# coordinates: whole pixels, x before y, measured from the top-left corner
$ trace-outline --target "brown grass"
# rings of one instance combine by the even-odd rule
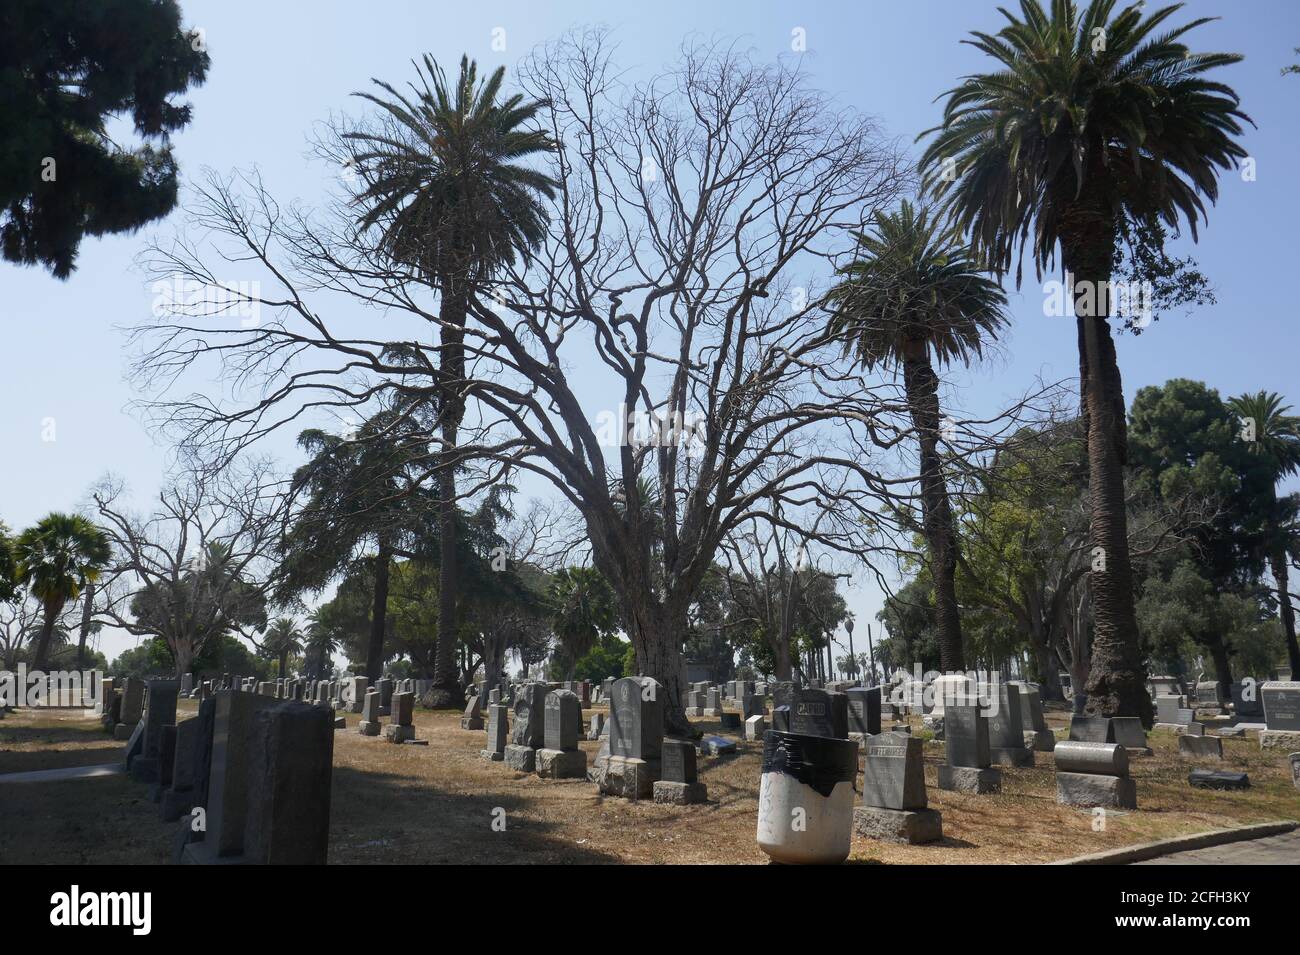
[[[590,782],[541,780],[479,758],[485,733],[460,730],[457,713],[420,711],[415,717],[419,735],[429,746],[397,746],[355,733],[356,716],[348,715],[348,729],[336,733],[330,861],[334,863],[764,863],[755,840],[760,747],[742,742],[738,756],[700,759],[700,777],[709,790],[709,804],[680,808],[599,796]],[[1300,817],[1300,797],[1291,784],[1283,753],[1259,751],[1257,739],[1225,739],[1223,768],[1249,771],[1253,789],[1238,794],[1191,789],[1185,781],[1190,769],[1202,764],[1178,756],[1175,736],[1151,733],[1154,757],[1133,760],[1140,811],[1109,814],[1104,831],[1093,831],[1093,814],[1056,804],[1051,754],[1039,754],[1036,768],[1004,769],[1002,795],[979,797],[939,791],[935,782],[943,744],[926,743],[926,773],[931,807],[942,811],[945,840],[931,846],[894,846],[855,836],[851,861],[890,863],[1022,863],[1048,861],[1155,839],[1273,819]],[[0,784],[0,862],[165,862],[174,829],[160,822],[143,786],[121,777],[36,784]],[[69,711],[12,713],[0,726],[0,773],[105,762],[120,758],[122,745],[107,738],[94,720],[72,718]],[[701,730],[720,733],[717,721],[697,720]],[[598,744],[584,741],[580,744],[592,760]],[[504,810],[505,831],[492,827]],[[193,711],[194,703],[182,701],[182,715]]]

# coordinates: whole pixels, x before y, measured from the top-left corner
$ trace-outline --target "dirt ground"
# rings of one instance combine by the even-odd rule
[[[330,863],[623,863],[738,864],[767,862],[755,839],[761,745],[743,743],[735,757],[700,757],[700,778],[708,787],[709,803],[681,808],[600,796],[585,780],[543,780],[479,758],[486,734],[461,730],[456,713],[418,711],[414,723],[429,746],[395,745],[356,733],[357,716],[348,714],[348,728],[335,734]],[[930,806],[942,812],[945,840],[928,846],[894,846],[855,835],[851,863],[1025,863],[1049,861],[1160,838],[1268,820],[1300,818],[1300,796],[1291,783],[1284,753],[1260,751],[1256,737],[1225,739],[1222,763],[1178,757],[1176,736],[1160,732],[1149,736],[1156,755],[1133,760],[1140,810],[1108,813],[1103,831],[1095,831],[1093,813],[1056,804],[1051,754],[1038,754],[1035,768],[1003,769],[1003,793],[994,797],[941,792],[936,784],[943,743],[925,743]],[[175,828],[161,822],[144,786],[120,776],[38,783],[0,783],[0,863],[158,863],[167,862]],[[70,710],[13,712],[0,722],[0,773],[115,762],[124,747],[104,734],[97,721]],[[1250,773],[1251,790],[1225,793],[1193,789],[1185,782],[1192,767],[1208,765]],[[700,729],[724,736],[717,721],[695,720]],[[1064,714],[1048,715],[1055,729],[1064,726]],[[182,717],[193,714],[194,702],[181,701]],[[582,741],[590,762],[598,743]]]

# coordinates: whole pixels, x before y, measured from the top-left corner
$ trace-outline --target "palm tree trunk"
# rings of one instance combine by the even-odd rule
[[[46,604],[43,608],[43,617],[42,624],[33,658],[32,669],[44,671],[48,661],[49,649],[55,624],[62,607],[53,608]]]
[[[904,383],[913,423],[917,430],[920,447],[920,477],[924,533],[930,553],[930,566],[934,585],[936,630],[941,669],[947,673],[965,670],[961,625],[955,586],[957,551],[951,510],[937,447],[940,423],[937,379],[923,341],[903,362]]]
[[[79,633],[79,638],[76,662],[76,668],[81,671],[85,666],[85,651],[93,615],[93,602],[95,594],[95,583],[91,581],[87,583],[83,598],[82,618]]]
[[[375,560],[375,584],[373,596],[370,633],[367,649],[366,674],[372,685],[381,677],[384,658],[384,645],[386,626],[386,613],[389,591],[389,579],[392,554],[387,541],[381,538]]]
[[[1108,314],[1107,296],[1112,268],[1115,229],[1106,216],[1076,209],[1074,230],[1062,238],[1062,260],[1067,273],[1074,276],[1082,407],[1086,427],[1089,474],[1091,566],[1089,585],[1094,625],[1086,708],[1090,715],[1138,716],[1148,728],[1152,722],[1152,703],[1145,687],[1146,674],[1139,641],[1129,551],[1123,468],[1127,457],[1126,423],[1121,379]],[[1088,292],[1092,291],[1091,304],[1084,308]]]
[[[454,656],[457,630],[456,477],[455,472],[458,429],[464,413],[463,385],[465,372],[463,334],[468,305],[464,292],[455,278],[444,278],[440,310],[441,330],[439,410],[443,448],[440,455],[439,479],[439,606],[437,647],[435,656],[433,683],[428,703],[435,707],[459,707],[463,700],[456,672]]]
[[[282,649],[278,655],[278,676],[282,679],[286,677],[287,659],[288,653],[287,649]]]
[[[1284,546],[1275,546],[1270,555],[1270,561],[1277,588],[1281,617],[1289,660],[1294,679],[1300,679],[1300,650],[1297,640],[1294,610],[1290,602],[1288,577],[1289,573],[1287,558]]]

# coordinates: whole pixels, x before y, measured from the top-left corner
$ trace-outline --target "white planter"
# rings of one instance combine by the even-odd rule
[[[852,833],[854,794],[852,781],[837,782],[829,796],[824,796],[808,785],[800,782],[787,772],[764,772],[761,778],[757,838],[759,846],[773,861],[788,864],[840,864],[849,856]]]

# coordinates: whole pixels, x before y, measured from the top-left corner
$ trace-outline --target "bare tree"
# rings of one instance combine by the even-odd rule
[[[268,462],[254,461],[220,470],[189,469],[160,491],[151,511],[144,517],[130,512],[123,506],[124,488],[119,479],[105,478],[90,492],[101,523],[112,541],[118,560],[113,572],[128,583],[127,597],[110,604],[100,612],[114,625],[138,636],[161,636],[172,654],[178,676],[190,671],[193,661],[212,639],[235,632],[256,644],[255,633],[266,625],[266,595],[273,581],[273,558],[283,500]]]
[[[539,475],[582,516],[594,562],[618,593],[639,669],[665,687],[669,730],[684,731],[682,646],[692,597],[724,539],[749,522],[771,522],[776,500],[792,512],[816,500],[854,531],[840,540],[846,550],[872,533],[873,513],[907,479],[888,477],[880,456],[901,440],[904,407],[895,388],[869,383],[854,371],[828,332],[824,293],[836,266],[854,251],[851,231],[897,198],[909,180],[900,154],[873,123],[810,90],[796,65],[756,63],[726,46],[688,46],[674,67],[638,86],[615,77],[606,34],[588,30],[541,49],[523,65],[522,82],[529,96],[547,101],[546,130],[558,144],[551,173],[561,184],[546,240],[529,261],[504,271],[491,297],[471,295],[465,336],[467,413],[456,459],[482,473],[459,492],[470,497],[506,469]],[[203,240],[187,237],[153,249],[145,262],[156,274],[220,290],[219,301],[186,302],[137,332],[144,349],[136,370],[160,390],[197,365],[225,377],[235,401],[165,395],[151,405],[188,443],[227,456],[306,414],[353,413],[396,391],[413,404],[434,393],[439,319],[426,281],[394,266],[339,216],[321,219],[277,206],[254,176],[235,181],[211,178],[201,188],[191,220],[251,281],[220,281]],[[233,308],[259,311],[257,323],[221,324]],[[431,455],[446,450],[430,428]]]

